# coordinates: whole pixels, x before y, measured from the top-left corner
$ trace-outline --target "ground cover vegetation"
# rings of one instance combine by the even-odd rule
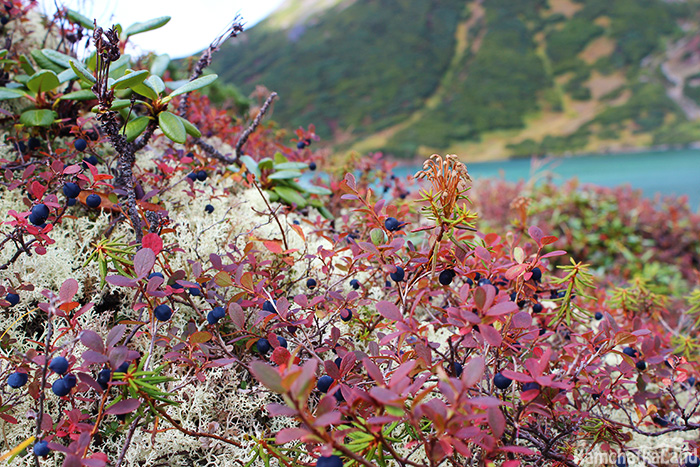
[[[196,465],[243,466],[577,466],[594,456],[605,456],[610,465],[698,465],[700,316],[698,280],[700,216],[691,212],[684,198],[649,201],[630,189],[581,188],[574,180],[560,189],[549,183],[473,182],[458,156],[431,155],[413,180],[393,177],[392,164],[377,152],[330,167],[311,123],[291,133],[263,120],[277,99],[276,92],[238,101],[240,114],[218,108],[199,90],[216,86],[215,75],[203,74],[222,42],[242,32],[239,19],[181,77],[166,56],[129,57],[123,52],[130,37],[167,24],[167,17],[104,30],[77,12],[63,9],[41,29],[29,1],[4,1],[4,35],[8,38],[2,60],[3,142],[1,151],[0,304],[0,413],[4,448],[0,459],[19,466]],[[663,459],[650,459],[649,444],[666,447]],[[83,37],[90,44],[85,60],[76,54]]]

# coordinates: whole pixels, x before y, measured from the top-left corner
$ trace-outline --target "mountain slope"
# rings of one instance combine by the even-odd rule
[[[686,113],[697,86],[700,66],[691,52],[700,47],[690,39],[698,27],[693,20],[698,2],[668,3],[658,0],[486,0],[290,0],[268,19],[224,47],[213,66],[223,79],[250,91],[259,83],[279,93],[274,118],[286,127],[315,124],[319,133],[340,148],[385,151],[402,157],[432,150],[468,151],[488,157],[676,143],[700,140],[700,126],[688,120]]]

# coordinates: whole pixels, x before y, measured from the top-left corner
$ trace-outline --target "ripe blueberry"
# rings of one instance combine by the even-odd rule
[[[163,304],[158,306],[154,309],[154,317],[160,321],[167,321],[171,318],[172,314],[171,308],[167,304]]]
[[[455,362],[450,365],[448,365],[448,371],[455,377],[459,378],[463,372],[463,367],[459,362]]]
[[[38,441],[34,444],[33,449],[33,454],[39,457],[45,457],[49,454],[51,450],[48,446],[48,442],[46,441]]]
[[[342,321],[346,322],[351,320],[353,315],[351,310],[347,308],[341,310],[340,314],[341,318]]]
[[[187,178],[193,181],[196,181],[197,179],[197,173],[193,172],[189,174],[188,173]]]
[[[150,274],[149,274],[148,278],[149,280],[154,277],[159,277],[163,279],[164,279],[164,277],[162,273],[158,272],[154,272]]]
[[[127,373],[131,362],[125,361],[114,371],[116,372],[123,373]]]
[[[531,277],[533,281],[538,282],[541,280],[542,274],[541,270],[537,267],[536,267],[532,269],[532,275]]]
[[[93,194],[88,195],[86,199],[86,204],[88,207],[95,208],[99,207],[101,203],[101,197],[98,195],[93,193]]]
[[[628,464],[625,456],[623,455],[621,455],[617,458],[616,463],[616,467],[628,467]]]
[[[352,279],[350,282],[350,284],[354,290],[356,290],[360,288],[360,284],[358,280],[356,279]]]
[[[188,290],[189,294],[193,296],[200,296],[201,294],[199,287],[189,287]]]
[[[46,219],[36,216],[32,213],[28,216],[28,220],[34,225],[40,227],[45,224]]]
[[[633,358],[635,358],[637,355],[637,351],[634,349],[630,347],[626,347],[623,349],[623,353]]]
[[[59,356],[52,359],[49,364],[49,369],[58,374],[61,375],[65,374],[68,370],[69,364],[68,360],[65,357]]]
[[[38,204],[34,206],[33,206],[31,210],[32,215],[34,215],[37,219],[41,219],[46,220],[48,217],[50,213],[49,208],[44,204]]]
[[[71,389],[64,379],[57,379],[52,385],[52,390],[54,394],[60,397],[65,396],[69,394]]]
[[[278,340],[279,346],[284,348],[288,348],[288,344],[285,338],[280,336],[278,336]]]
[[[226,314],[226,312],[224,308],[220,306],[218,306],[213,308],[212,312],[211,312],[217,320],[224,318]]]
[[[335,455],[330,455],[332,456],[327,456],[319,457],[316,463],[316,467],[342,467],[343,465],[342,461],[339,456]]]
[[[17,305],[19,303],[20,299],[19,295],[14,293],[8,293],[4,299],[10,303],[10,307]]]
[[[77,204],[77,199],[75,198],[68,198],[67,203],[68,207],[73,206]]]
[[[277,313],[276,308],[276,301],[272,302],[268,300],[269,301],[265,301],[262,307],[262,310],[265,311],[272,313]]]
[[[310,278],[308,280],[307,278],[306,284],[307,288],[312,289],[314,289],[317,285],[316,279]]]
[[[314,171],[317,169],[317,166],[315,162],[312,162],[308,164],[309,170]]]
[[[640,360],[636,362],[636,367],[639,371],[643,371],[645,370],[647,366],[645,361],[644,360]]]
[[[600,312],[596,312],[594,316],[596,320],[601,320],[603,318],[603,314]]]
[[[401,226],[400,222],[395,218],[394,217],[390,217],[385,220],[384,225],[387,231],[394,231],[398,230]]]
[[[656,424],[661,427],[667,427],[669,423],[665,418],[658,415],[654,415],[651,420]]]
[[[210,311],[207,315],[206,320],[207,318],[207,322],[211,325],[218,323],[219,319],[214,315],[213,311]]]
[[[77,382],[77,377],[73,374],[68,374],[63,377],[63,379],[69,388],[70,389],[76,386]]]
[[[404,280],[405,274],[403,268],[400,266],[396,266],[396,271],[390,274],[391,279],[395,282],[400,282]]]
[[[324,375],[318,379],[317,384],[316,386],[318,390],[326,394],[328,390],[333,383],[334,382],[333,378],[327,375]]]
[[[85,139],[79,138],[74,141],[74,148],[78,151],[82,152],[83,151],[87,148],[87,143]]]
[[[307,146],[306,145],[305,141],[299,141],[297,144],[297,149],[303,149]]]
[[[40,147],[40,141],[38,138],[32,137],[28,139],[28,147],[30,150],[34,150]]]
[[[533,313],[539,313],[543,311],[543,305],[540,303],[535,303],[532,309]]]
[[[504,390],[508,388],[511,384],[512,380],[504,376],[500,372],[496,374],[495,375],[493,381],[494,381],[494,385],[498,388]]]
[[[441,285],[447,286],[451,284],[455,276],[455,271],[452,269],[445,269],[440,273],[439,277],[439,281]]]
[[[109,386],[109,382],[111,378],[111,374],[112,374],[111,370],[107,368],[104,368],[98,372],[97,382],[101,386],[103,390],[107,390]]]
[[[466,278],[466,282],[469,286],[473,286],[473,284],[474,284],[472,279],[470,278]]]
[[[271,350],[271,346],[268,340],[264,338],[260,338],[256,343],[256,347],[259,353],[264,354]]]
[[[202,170],[201,170],[197,172],[196,175],[197,180],[201,181],[205,181],[207,179],[208,175],[206,171]]]
[[[334,361],[334,362],[339,369],[340,367],[342,362],[342,358],[341,357],[337,357]]]
[[[75,198],[78,196],[81,191],[80,186],[76,183],[70,182],[66,182],[63,186],[62,190],[65,196],[70,199]]]
[[[208,203],[205,207],[205,212],[209,213],[209,214],[213,213],[214,209],[213,205],[209,204]]]
[[[86,168],[87,168],[87,164],[86,166],[85,162],[89,163],[94,166],[96,166],[99,162],[96,156],[92,155],[88,157],[83,159],[83,167]]]
[[[23,386],[27,383],[28,379],[28,373],[14,372],[8,377],[7,382],[10,387],[15,388],[19,388]]]
[[[524,383],[522,386],[522,390],[520,391],[525,392],[531,390],[538,390],[540,389],[540,385],[538,383],[534,382],[527,382],[529,383]]]

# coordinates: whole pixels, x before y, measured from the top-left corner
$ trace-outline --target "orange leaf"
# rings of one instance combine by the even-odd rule
[[[302,239],[304,242],[305,240],[305,236],[303,231],[300,225],[292,224],[291,226],[297,233]]]
[[[268,250],[274,253],[278,254],[282,253],[282,249],[281,242],[279,241],[266,240],[263,243]]]
[[[214,276],[215,283],[221,287],[228,287],[234,285],[234,283],[232,279],[231,278],[230,274],[224,271],[220,271]]]
[[[212,334],[206,331],[200,331],[193,333],[190,337],[190,342],[194,344],[199,344],[207,342],[211,340],[212,336]]]
[[[242,287],[247,290],[253,292],[254,290],[253,274],[250,272],[245,272],[242,276],[240,282]]]

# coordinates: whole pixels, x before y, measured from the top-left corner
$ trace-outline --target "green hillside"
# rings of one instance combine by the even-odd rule
[[[689,20],[697,10],[697,2],[667,3],[660,0],[491,0],[483,2],[459,0],[400,0],[310,1],[290,0],[269,18],[224,47],[214,63],[214,69],[224,79],[250,93],[259,83],[281,95],[273,116],[281,125],[293,127],[314,123],[320,136],[340,149],[382,150],[404,158],[428,150],[477,152],[483,158],[604,149],[657,144],[681,144],[700,140],[700,127],[691,121],[698,104],[692,97],[699,92],[685,78],[698,80],[699,61],[693,54],[698,26]]]

